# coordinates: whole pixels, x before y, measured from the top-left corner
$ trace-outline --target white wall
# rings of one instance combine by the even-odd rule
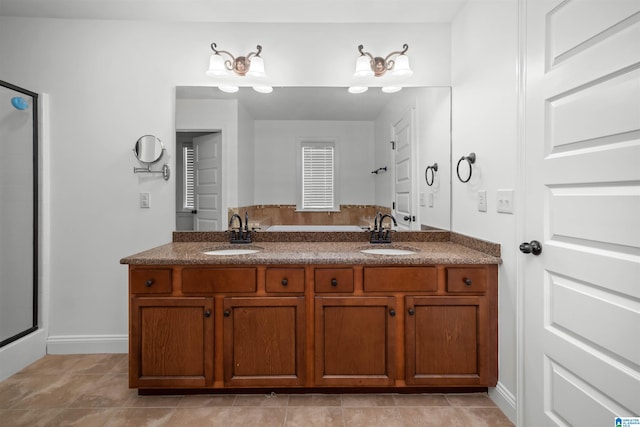
[[[461,156],[476,152],[477,158],[470,183],[460,183],[454,172],[452,197],[453,201],[452,229],[457,232],[501,244],[503,262],[499,270],[499,384],[491,395],[510,418],[515,420],[515,397],[517,388],[516,349],[516,259],[517,253],[516,216],[496,212],[496,190],[501,189],[516,189],[517,175],[517,114],[518,110],[517,79],[518,15],[517,2],[479,0],[468,3],[456,17],[452,26],[452,72],[453,168]],[[477,212],[477,190],[487,190],[487,212]]]
[[[371,172],[374,168],[374,129],[373,122],[361,121],[257,120],[255,124],[255,204],[297,204],[298,181],[297,154],[300,140],[330,139],[335,141],[337,169],[338,204],[374,204],[375,181]]]
[[[232,52],[247,52],[260,42],[272,85],[276,86],[349,86],[358,44],[362,43],[376,53],[390,52],[407,42],[411,47],[411,63],[415,73],[409,84],[417,86],[450,85],[450,26],[446,24],[256,24],[184,23],[85,20],[31,19],[0,17],[0,75],[5,80],[32,90],[50,93],[50,172],[44,177],[51,189],[50,215],[45,219],[51,223],[51,257],[42,261],[50,264],[50,323],[48,346],[50,352],[127,351],[128,312],[127,299],[127,267],[118,264],[122,257],[168,242],[175,225],[175,203],[174,178],[166,181],[156,175],[133,175],[132,168],[137,164],[130,149],[142,134],[155,134],[166,144],[170,166],[175,167],[175,85],[210,85],[204,72],[208,65],[211,41]],[[139,209],[138,202],[139,192],[151,192],[151,209]],[[238,202],[231,193],[227,202]],[[233,165],[237,164],[237,157],[230,156]]]

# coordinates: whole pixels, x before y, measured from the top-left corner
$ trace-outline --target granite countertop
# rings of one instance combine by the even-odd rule
[[[294,242],[290,241],[280,242],[262,241],[249,244],[230,244],[224,241],[177,241],[173,242],[120,259],[120,264],[145,265],[195,265],[200,264],[221,265],[266,264],[362,264],[406,265],[459,264],[501,264],[501,258],[451,241],[400,241],[389,244],[371,244],[365,241],[304,241]],[[377,255],[361,253],[361,249],[388,248],[414,250],[416,254],[404,255]],[[203,252],[217,249],[259,249],[259,252],[245,255],[208,255]]]

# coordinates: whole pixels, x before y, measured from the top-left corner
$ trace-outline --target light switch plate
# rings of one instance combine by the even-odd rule
[[[426,204],[426,194],[422,192],[421,192],[419,197],[420,199],[419,204],[420,202],[420,206],[425,206]]]
[[[140,208],[150,208],[150,193],[146,192],[143,192],[139,194],[140,200]]]
[[[486,212],[487,210],[487,194],[486,190],[481,190],[477,192],[478,201],[477,199],[478,205],[478,211],[482,212]]]
[[[428,205],[429,207],[433,207],[434,205],[434,193],[428,193]]]
[[[514,214],[514,190],[497,190],[497,212],[502,213]]]

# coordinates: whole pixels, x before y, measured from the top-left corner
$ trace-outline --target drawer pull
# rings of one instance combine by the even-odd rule
[[[396,311],[393,309],[392,308],[389,312],[389,313],[391,317],[395,317],[396,315]]]
[[[464,278],[463,280],[464,282],[467,286],[471,286],[472,284],[472,280],[469,278]]]
[[[225,310],[223,313],[224,317],[230,317],[230,310]]]
[[[152,279],[148,279],[145,284],[146,287],[150,287],[154,284],[154,280]]]
[[[408,310],[408,314],[411,316],[412,316],[416,313],[415,312],[414,308],[409,308]]]
[[[204,317],[207,318],[209,318],[211,316],[211,312],[210,310],[206,310],[204,313]]]
[[[337,279],[333,278],[332,280],[331,278],[331,286],[336,287],[338,284]]]
[[[287,278],[283,278],[281,282],[282,286],[286,286],[288,285],[288,281]]]

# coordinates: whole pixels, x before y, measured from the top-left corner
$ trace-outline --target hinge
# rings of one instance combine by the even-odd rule
[[[395,210],[396,205],[394,200],[392,203],[392,209]]]
[[[392,146],[392,150],[395,150],[395,146],[396,142],[394,141],[390,141],[390,143]]]

